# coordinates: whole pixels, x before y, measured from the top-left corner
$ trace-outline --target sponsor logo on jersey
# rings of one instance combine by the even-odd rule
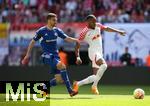
[[[51,40],[46,40],[47,44],[49,42],[53,42],[57,40],[58,39],[53,39]]]
[[[96,35],[91,39],[94,40],[100,37],[100,35]]]

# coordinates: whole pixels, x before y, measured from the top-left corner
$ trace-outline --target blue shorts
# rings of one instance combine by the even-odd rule
[[[50,74],[60,74],[60,70],[57,69],[57,65],[60,61],[60,56],[59,58],[58,54],[47,53],[43,53],[41,56],[44,64],[47,64],[51,67]]]

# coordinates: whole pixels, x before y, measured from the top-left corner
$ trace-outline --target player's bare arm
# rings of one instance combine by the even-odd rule
[[[78,43],[76,43],[75,49],[75,53],[76,57],[80,57],[79,48],[80,50],[80,44]]]
[[[111,27],[107,27],[103,30],[110,32],[118,32],[120,35],[125,36],[126,32],[122,30],[119,30]]]
[[[65,41],[70,42],[76,42],[75,53],[77,58],[76,63],[77,64],[81,64],[82,62],[80,58],[79,52],[80,44],[78,39],[70,37],[67,37],[65,40]]]
[[[26,64],[28,60],[33,47],[35,43],[36,42],[32,39],[29,45],[25,56],[23,60],[22,59],[22,64]]]
[[[64,39],[66,40],[64,41],[71,42],[79,42],[78,39],[70,37],[68,37]]]
[[[81,63],[82,65],[82,61],[80,57],[80,43],[76,43],[75,50],[76,60],[76,64],[80,65]]]

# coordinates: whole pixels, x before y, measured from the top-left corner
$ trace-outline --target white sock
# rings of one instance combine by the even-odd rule
[[[77,86],[83,86],[81,85],[88,84],[94,82],[96,75],[92,75],[80,81],[79,80],[77,84],[79,85]]]
[[[107,68],[107,64],[102,64],[98,70],[93,84],[92,87],[97,87],[97,85],[99,81],[102,77],[104,73]]]

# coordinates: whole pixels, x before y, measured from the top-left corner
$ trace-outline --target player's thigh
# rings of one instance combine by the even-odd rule
[[[58,70],[65,70],[66,68],[65,64],[60,61],[59,61],[56,66]]]
[[[60,59],[58,55],[48,54],[44,54],[42,55],[43,61],[43,63],[46,64],[50,65],[51,68],[54,69],[56,68],[57,70],[57,66],[59,68],[63,66],[61,62],[60,63]]]
[[[54,58],[52,59],[53,65],[52,67],[56,68],[58,70],[62,70],[66,69],[66,68],[65,64],[61,62],[59,56],[58,55],[54,55]]]
[[[94,49],[90,50],[92,49],[88,50],[88,55],[91,61],[96,61],[101,58],[103,58],[103,54],[99,51]]]
[[[95,52],[91,51],[93,50],[88,50],[88,55],[90,60],[93,61],[95,57]]]
[[[88,53],[89,57],[92,62],[92,70],[94,75],[96,75],[97,72],[100,67],[101,66],[97,65],[95,60],[97,56],[96,57],[97,53],[96,55],[97,51],[93,50],[89,50]]]
[[[43,63],[49,65],[51,67],[50,72],[52,74],[60,74],[60,70],[58,69],[57,68],[57,64],[59,64],[60,60],[61,59],[57,56],[50,54],[44,54],[43,58],[42,56],[43,62]]]

